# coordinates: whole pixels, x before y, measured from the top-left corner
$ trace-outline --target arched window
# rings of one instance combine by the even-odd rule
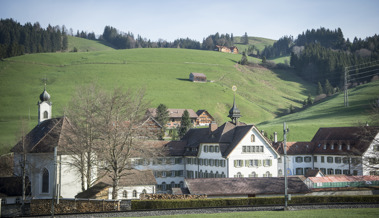
[[[148,194],[147,193],[146,189],[143,189],[142,193],[144,194]]]
[[[215,176],[215,178],[219,178],[219,176],[220,176],[218,171],[216,171]]]
[[[173,180],[171,183],[171,189],[174,188],[175,188],[175,182]]]
[[[136,198],[137,196],[137,191],[135,190],[133,190],[133,198]]]
[[[125,189],[123,192],[123,198],[127,199],[125,198],[127,198],[127,191]]]
[[[45,167],[42,171],[42,193],[48,193],[49,191],[49,172]]]
[[[166,191],[167,187],[166,188],[166,183],[164,182],[162,182],[162,190],[165,191]]]
[[[278,176],[283,176],[282,170],[280,168],[278,171]]]
[[[255,142],[255,135],[253,133],[251,136],[251,142]]]
[[[182,188],[184,187],[184,182],[182,180],[179,184],[179,187]]]
[[[223,171],[221,174],[221,178],[225,178],[226,176]]]
[[[43,116],[44,119],[47,119],[48,117],[48,112],[46,111],[44,111]]]
[[[254,171],[248,176],[251,177],[257,177],[256,172]]]

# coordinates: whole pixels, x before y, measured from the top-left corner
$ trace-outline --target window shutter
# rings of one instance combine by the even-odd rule
[[[237,167],[237,160],[234,160],[234,167]]]
[[[246,167],[251,166],[249,164],[249,160],[245,160],[245,165]]]
[[[269,162],[269,166],[272,166],[272,160],[270,158]]]
[[[262,166],[262,160],[258,160],[258,166]]]

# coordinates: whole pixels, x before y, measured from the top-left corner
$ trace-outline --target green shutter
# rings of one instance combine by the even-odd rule
[[[269,162],[269,166],[272,166],[272,160],[270,158]]]
[[[262,160],[258,160],[258,166],[262,166]]]
[[[234,160],[234,167],[237,167],[237,160]]]

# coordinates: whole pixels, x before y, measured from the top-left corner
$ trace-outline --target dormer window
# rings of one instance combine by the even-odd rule
[[[339,150],[342,150],[342,144],[339,144]]]
[[[350,150],[350,145],[348,143],[347,147],[347,150]]]
[[[251,136],[251,142],[255,142],[255,135],[253,133]]]
[[[331,150],[334,150],[334,144],[331,144]]]
[[[324,144],[323,149],[326,150],[327,146],[328,145]]]

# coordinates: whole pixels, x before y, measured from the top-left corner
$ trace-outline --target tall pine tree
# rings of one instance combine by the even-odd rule
[[[183,114],[181,118],[181,124],[179,130],[179,136],[180,138],[184,136],[186,133],[191,127],[192,126],[190,118],[189,113],[186,109],[183,113]]]

